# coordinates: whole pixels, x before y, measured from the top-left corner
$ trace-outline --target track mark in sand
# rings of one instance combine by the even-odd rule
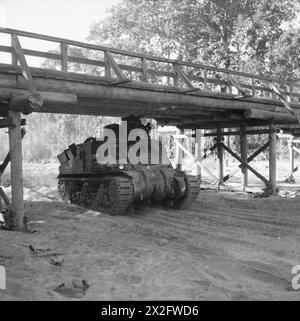
[[[132,275],[123,273],[119,273],[114,277],[116,282],[119,283],[132,284],[136,285],[141,283],[142,281],[142,277],[137,275]]]
[[[284,277],[277,275],[279,272],[277,268],[260,262],[252,261],[239,261],[242,265],[241,270],[251,278],[255,279],[276,287],[283,291],[292,291],[291,282],[284,278]]]

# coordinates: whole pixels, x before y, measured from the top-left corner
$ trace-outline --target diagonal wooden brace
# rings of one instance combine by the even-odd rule
[[[125,81],[127,82],[128,80],[123,74],[122,70],[120,68],[116,62],[114,58],[110,52],[108,51],[106,51],[105,54],[106,61],[108,62],[110,68],[112,68],[115,73],[120,80]]]
[[[258,173],[255,169],[245,162],[235,153],[229,148],[224,144],[222,142],[221,144],[224,149],[225,150],[235,158],[244,166],[248,168],[252,173],[265,183],[266,186],[269,186],[269,182],[265,177]]]
[[[197,166],[198,166],[208,174],[217,182],[219,183],[219,179],[204,165],[198,160],[180,143],[176,140],[175,141],[176,145],[185,153],[192,158]]]
[[[270,82],[268,86],[273,93],[277,95],[280,100],[289,113],[297,117],[298,122],[299,122],[299,118],[291,107],[290,105],[285,98],[278,87],[277,87],[275,83],[271,82]]]
[[[294,146],[293,145],[293,150],[295,150],[300,156],[300,149]]]
[[[4,204],[8,207],[10,207],[11,203],[10,205],[10,201],[5,192],[2,186],[0,186],[0,197],[4,202]],[[0,202],[1,204],[1,199]]]
[[[253,95],[249,95],[240,84],[237,80],[235,80],[231,74],[228,74],[228,79],[229,81],[234,87],[238,89],[238,91],[242,94],[242,98],[250,97]]]
[[[203,161],[210,156],[217,147],[219,145],[216,143],[206,152],[205,152],[200,161],[202,162]]]
[[[251,162],[252,161],[260,154],[269,147],[269,142],[266,143],[266,144],[261,147],[249,157],[247,159],[247,163]],[[227,181],[233,176],[241,169],[242,165],[239,165],[233,169],[229,174],[224,177],[224,182]]]
[[[32,77],[31,72],[28,65],[22,48],[18,38],[17,35],[13,34],[12,35],[12,49],[14,52],[20,64],[21,70],[24,77],[27,81],[29,91],[31,92],[35,92],[37,91]]]
[[[9,163],[11,158],[10,157],[10,153],[9,151],[5,158],[3,162],[0,166],[0,177],[2,176],[5,170]],[[26,133],[26,129],[24,128],[22,128],[21,131],[21,136],[23,140],[23,136],[24,137]]]
[[[42,107],[44,102],[40,95],[37,91],[30,69],[28,65],[22,48],[17,35],[12,34],[12,49],[20,64],[22,74],[26,80],[27,84],[30,94],[18,97],[12,98],[9,104],[9,108],[14,109],[15,105],[23,104],[24,106],[28,105],[29,107],[26,113],[30,113],[34,109]]]
[[[184,82],[189,88],[189,90],[185,92],[191,91],[195,91],[199,89],[195,88],[191,82],[188,77],[184,72],[179,64],[175,63],[174,62],[173,66],[176,73]]]

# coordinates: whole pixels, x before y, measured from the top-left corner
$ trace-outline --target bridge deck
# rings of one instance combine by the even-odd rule
[[[9,29],[0,29],[0,33],[8,35],[11,39],[11,45],[0,45],[0,51],[11,55],[11,64],[0,64],[0,115],[5,116],[9,108],[24,112],[34,111],[38,112],[117,116],[124,116],[130,114],[154,118],[165,124],[171,124],[193,128],[233,127],[237,125],[292,124],[297,126],[300,107],[300,79],[276,79],[242,72],[152,56],[47,36]],[[57,52],[44,52],[22,47],[21,43],[24,38],[57,43]],[[47,68],[33,68],[28,65],[28,56],[44,58],[47,62]]]

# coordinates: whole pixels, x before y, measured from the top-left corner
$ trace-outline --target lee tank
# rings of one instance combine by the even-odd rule
[[[196,177],[187,175],[182,171],[173,168],[170,162],[162,161],[162,157],[159,157],[159,161],[152,165],[150,155],[156,152],[161,153],[163,147],[161,143],[150,139],[150,126],[141,124],[140,119],[129,117],[124,119],[127,123],[127,136],[132,129],[142,129],[147,136],[148,140],[149,155],[147,164],[138,163],[134,165],[127,157],[127,162],[123,162],[117,158],[115,163],[104,163],[100,160],[97,152],[102,144],[107,141],[99,141],[94,138],[88,138],[84,143],[76,145],[72,143],[67,150],[57,156],[60,163],[58,181],[58,191],[60,196],[64,201],[73,203],[112,215],[120,215],[125,213],[127,209],[131,207],[135,204],[146,202],[174,208],[184,208],[197,198],[200,190],[199,183]],[[113,124],[105,127],[105,129],[109,129],[115,133],[116,141],[116,154],[118,157],[121,144],[119,137],[120,124]],[[135,142],[127,141],[127,152],[130,148]]]

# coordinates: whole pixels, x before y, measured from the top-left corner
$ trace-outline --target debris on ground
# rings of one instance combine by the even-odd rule
[[[60,294],[70,298],[82,298],[86,293],[90,286],[87,282],[86,280],[78,280],[74,279],[69,282],[64,282],[54,289],[54,291]]]
[[[29,249],[30,249],[32,255],[36,257],[43,257],[58,256],[63,255],[65,254],[57,251],[54,251],[50,249],[37,249],[35,248],[31,245],[29,245]]]

